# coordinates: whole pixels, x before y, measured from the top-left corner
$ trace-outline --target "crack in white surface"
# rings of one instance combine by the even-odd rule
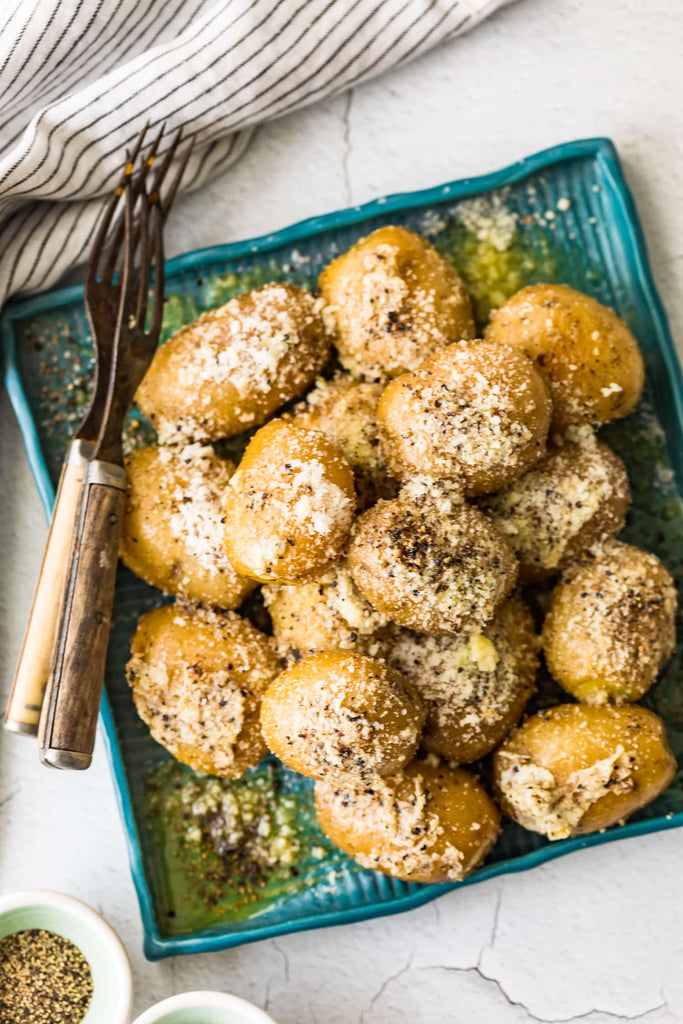
[[[272,946],[281,957],[284,965],[284,978],[285,982],[290,982],[290,967],[288,955],[285,951],[279,944],[277,939],[272,939]]]
[[[429,905],[432,909],[435,915],[437,928],[441,926],[441,914],[439,904],[439,899],[432,901]]]
[[[661,1003],[636,1015],[624,1015],[596,1007],[582,1014],[566,1018],[548,1018],[540,1017],[532,1012],[523,1002],[514,1000],[507,992],[498,978],[485,973],[482,967],[482,961],[485,953],[493,949],[497,936],[502,900],[502,889],[498,889],[490,936],[488,941],[481,949],[476,965],[471,968],[463,968],[441,967],[437,965],[434,969],[467,973],[474,973],[484,981],[495,986],[509,1005],[524,1010],[530,1018],[540,1024],[571,1024],[575,1021],[583,1020],[599,1015],[613,1020],[634,1021],[639,1021],[662,1009],[669,1009],[663,994]]]
[[[448,965],[432,965],[418,969],[423,972],[436,970],[450,973],[475,974],[486,983],[494,985],[509,1006],[523,1010],[531,1020],[543,1024],[572,1024],[576,1021],[589,1019],[594,1016],[602,1016],[611,1020],[632,1021],[641,1021],[657,1011],[668,1008],[666,1001],[636,1015],[627,1015],[615,1013],[601,1008],[593,1008],[585,1013],[565,1018],[549,1017],[542,1017],[535,1014],[521,1001],[513,999],[506,991],[499,979],[484,972],[480,965],[481,955],[479,961],[472,967],[455,967]]]
[[[365,1024],[366,1015],[371,1012],[373,1008],[390,984],[391,984],[411,969],[414,957],[414,950],[410,955],[404,967],[383,981],[379,988],[366,1007],[362,1010],[358,1019],[358,1024]]]
[[[497,935],[500,917],[502,900],[502,888],[497,894],[489,938],[482,947],[475,965],[470,967],[459,967],[448,965],[429,965],[415,969],[421,973],[432,971],[441,971],[457,974],[473,974],[487,984],[495,987],[510,1007],[520,1009],[526,1013],[529,1019],[537,1024],[569,1024],[601,1017],[614,1021],[626,1021],[631,1022],[642,1021],[660,1010],[668,1010],[668,1004],[662,992],[662,1002],[638,1014],[632,1015],[621,1014],[597,1007],[580,1014],[565,1018],[549,1017],[542,1017],[532,1012],[524,1002],[512,998],[508,993],[499,979],[485,972],[481,965],[484,955],[494,947]],[[358,1024],[371,1024],[368,1017],[389,986],[411,970],[414,957],[414,950],[405,965],[395,973],[384,980],[358,1018]],[[436,912],[436,900],[433,905]]]
[[[614,1020],[631,1021],[640,1021],[660,1010],[664,1010],[668,1011],[668,1005],[666,1001],[635,1016],[619,1014],[597,1008],[589,1010],[585,1013],[569,1019],[569,1024],[575,1021],[586,1019],[592,1015],[599,1015],[607,1017]],[[563,1020],[553,1020],[550,1024],[567,1024],[567,1019]]]
[[[350,89],[347,93],[342,117],[343,131],[343,145],[342,164],[345,194],[346,200],[349,205],[352,203],[352,192],[350,172],[350,160],[352,147],[351,140],[351,113],[353,102],[354,90]]]
[[[491,932],[488,944],[480,953],[479,962],[481,962],[482,956],[486,949],[493,949],[497,935],[502,898],[502,889],[499,889],[497,895]]]
[[[20,790],[19,787],[8,794],[0,800],[0,810],[4,807],[10,802],[12,801],[15,796],[17,796]]]

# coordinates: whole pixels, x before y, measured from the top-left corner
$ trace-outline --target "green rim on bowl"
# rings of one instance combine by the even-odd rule
[[[232,994],[210,991],[196,991],[176,995],[164,1000],[147,1010],[133,1024],[276,1024],[270,1016],[254,1005]]]
[[[645,403],[624,428],[607,429],[605,436],[628,464],[635,500],[625,538],[655,550],[679,579],[683,573],[683,405],[681,374],[664,313],[649,270],[642,230],[612,142],[591,138],[554,147],[493,174],[454,182],[421,192],[393,196],[298,224],[258,239],[203,250],[168,261],[166,323],[168,331],[239,292],[267,280],[284,279],[311,286],[324,262],[382,223],[395,222],[425,232],[442,251],[465,261],[466,277],[482,319],[488,306],[532,280],[562,280],[594,295],[624,316],[643,346],[648,376]],[[257,911],[185,918],[164,859],[166,847],[152,836],[147,809],[147,778],[165,759],[135,715],[123,671],[137,614],[160,598],[123,570],[119,579],[102,719],[144,924],[145,951],[149,958],[220,949],[297,930],[356,921],[416,907],[453,887],[409,885],[360,868],[341,857],[306,866],[293,886],[269,905],[255,904]],[[71,397],[80,387],[74,368],[87,361],[89,335],[80,285],[6,305],[2,319],[6,384],[22,429],[29,458],[46,510],[52,505],[54,483],[72,416]],[[680,775],[670,790],[626,825],[598,834],[552,843],[508,823],[487,862],[462,884],[473,884],[503,873],[525,870],[575,850],[683,824],[683,792]],[[474,267],[483,261],[476,225],[463,241],[461,207],[473,199],[467,214],[476,221],[479,198],[499,219],[502,232],[514,221],[519,242],[514,253],[503,251],[497,289],[480,295]],[[680,654],[668,667],[647,702],[664,717],[678,756],[683,760],[683,708]],[[487,245],[504,249],[499,232]],[[59,389],[65,373],[72,390]],[[284,771],[283,784],[296,785]]]

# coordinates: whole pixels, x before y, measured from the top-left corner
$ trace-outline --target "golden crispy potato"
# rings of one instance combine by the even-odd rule
[[[231,612],[222,613],[175,604],[158,607],[142,616],[132,643],[132,655],[126,669],[137,712],[150,729],[151,735],[179,761],[199,771],[218,776],[237,777],[260,762],[267,751],[260,729],[259,714],[262,694],[280,669],[270,641],[248,621]]]
[[[427,634],[454,633],[476,630],[488,623],[514,586],[517,574],[517,562],[507,543],[482,512],[447,496],[420,495],[409,486],[394,500],[380,502],[356,519],[346,560],[356,585],[372,606],[399,625]]]
[[[567,703],[539,712],[514,731],[494,755],[494,782],[502,809],[521,826],[555,840],[602,830],[624,820],[657,797],[669,785],[677,765],[670,751],[662,721],[651,712],[637,705],[599,708]]]
[[[335,322],[337,331],[336,343],[341,364],[355,375],[371,379],[390,377],[417,368],[426,357],[447,344],[474,336],[475,331],[470,301],[464,284],[455,270],[425,238],[402,227],[386,226],[375,231],[332,262],[320,275],[319,285],[328,312]]]
[[[291,422],[304,428],[321,430],[341,445],[344,455],[354,472],[359,508],[367,508],[381,498],[394,497],[399,486],[388,474],[379,445],[377,418],[377,407],[383,388],[380,383],[357,381],[348,374],[339,374],[331,381],[320,379],[304,401],[297,405],[290,416]]]
[[[534,361],[548,382],[553,403],[553,429],[562,432],[572,425],[582,423],[599,424],[628,415],[640,401],[644,380],[644,363],[636,340],[626,325],[614,312],[591,297],[563,284],[537,284],[522,289],[492,314],[485,336],[488,340],[519,348]]]
[[[355,511],[353,474],[338,445],[319,431],[303,429],[283,420],[273,420],[258,431],[250,441],[239,466],[228,485],[224,507],[225,519],[225,541],[228,557],[239,573],[262,582],[277,581],[290,583],[319,574],[337,560],[347,539]]]
[[[600,552],[568,572],[554,590],[551,605],[543,627],[543,650],[550,673],[564,689],[581,701],[590,704],[623,703],[639,699],[654,682],[663,663],[674,651],[677,596],[672,577],[656,556],[624,543],[611,541]]]
[[[416,752],[425,717],[425,708],[414,687],[382,661],[354,653],[337,651],[316,654],[289,668],[270,685],[263,698],[261,709],[262,732],[269,749],[292,769],[310,778],[319,779],[333,778],[346,784],[361,784],[396,771],[408,762]]]
[[[497,746],[517,723],[534,689],[539,659],[537,638],[531,613],[520,598],[512,597],[501,607],[490,624],[480,632],[466,637],[451,636],[428,637],[406,630],[396,630],[389,648],[388,661],[414,684],[427,706],[427,719],[420,746],[461,764],[470,763],[486,755]]]
[[[630,489],[625,467],[617,455],[593,437],[590,444],[571,443],[550,451],[536,467],[485,501],[483,508],[509,543],[520,561],[520,577],[525,582],[542,579],[572,564],[588,549],[615,535],[623,528],[630,502]]]
[[[230,609],[237,608],[255,586],[254,582],[237,574],[224,551],[223,499],[234,466],[216,455],[211,447],[194,444],[183,447],[153,445],[135,450],[125,460],[128,488],[120,548],[121,558],[130,569],[147,582],[167,592],[209,605]]]
[[[430,753],[425,759],[416,759],[396,774],[367,786],[354,787],[340,786],[332,781],[317,782],[315,788],[316,811],[320,827],[332,842],[363,866],[411,882],[431,883],[461,881],[476,867],[493,845],[499,833],[500,819],[495,805],[475,776],[463,769],[449,766]]]
[[[356,587],[348,570],[343,564],[339,564],[316,580],[287,585],[273,585],[264,587],[263,596],[272,620],[273,631],[280,654],[288,664],[322,651],[349,650],[375,657],[385,656],[387,617],[372,608]]]
[[[315,301],[307,291],[287,283],[272,283],[256,288],[201,316],[196,322],[182,328],[159,348],[137,394],[137,403],[156,428],[161,441],[188,440],[214,440],[235,435],[263,422],[285,403],[303,393],[321,371],[329,355],[330,343]]]
[[[433,478],[458,480],[467,496],[494,491],[522,475],[544,454],[552,410],[547,386],[541,376],[524,354],[507,346],[477,341],[450,345],[431,356],[416,370],[392,381],[382,394],[377,413],[382,448],[389,471],[398,478],[405,479],[420,474]]]

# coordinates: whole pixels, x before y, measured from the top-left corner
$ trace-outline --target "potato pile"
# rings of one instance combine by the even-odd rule
[[[631,500],[622,460],[594,435],[597,425],[631,413],[643,392],[643,362],[636,340],[612,311],[564,284],[527,287],[494,312],[482,339],[477,340],[468,293],[456,271],[424,238],[401,227],[387,226],[365,238],[323,270],[317,298],[290,284],[265,285],[199,318],[160,348],[138,393],[139,405],[157,427],[160,444],[135,451],[128,459],[129,492],[121,554],[132,571],[177,599],[140,619],[128,675],[137,709],[155,738],[182,762],[212,774],[235,777],[259,762],[267,748],[294,771],[313,779],[319,824],[330,839],[361,864],[409,881],[459,881],[480,862],[497,838],[501,810],[520,825],[556,840],[621,822],[668,786],[675,766],[660,719],[633,702],[643,696],[674,649],[676,596],[672,578],[656,557],[617,540]],[[569,701],[521,720],[535,685],[541,654]],[[556,578],[540,637],[522,587]],[[218,457],[211,442],[257,427],[237,468]],[[266,636],[236,610],[259,584],[274,636]],[[493,797],[470,764],[493,753]],[[341,369],[320,376],[334,346]]]

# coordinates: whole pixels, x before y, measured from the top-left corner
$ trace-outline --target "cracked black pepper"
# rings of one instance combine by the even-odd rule
[[[88,1010],[93,992],[92,972],[87,960],[74,944],[60,935],[41,929],[30,929],[17,932],[0,939],[0,1024],[80,1024]]]

